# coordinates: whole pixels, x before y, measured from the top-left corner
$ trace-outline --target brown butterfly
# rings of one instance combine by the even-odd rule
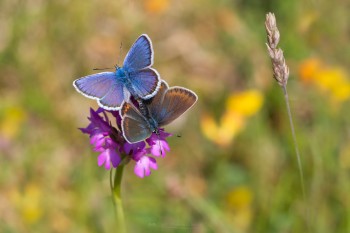
[[[154,132],[158,134],[158,129],[170,123],[180,116],[193,106],[199,97],[192,91],[185,88],[176,86],[169,88],[168,84],[164,81],[161,81],[161,85],[156,95],[145,106],[147,109],[147,114],[142,114],[140,110],[133,104],[129,102],[124,102],[121,109],[120,114],[122,118],[122,122],[121,124],[124,137],[129,143],[135,143],[146,139]]]

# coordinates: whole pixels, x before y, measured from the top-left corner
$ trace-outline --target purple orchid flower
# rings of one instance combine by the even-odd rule
[[[134,172],[138,177],[143,178],[151,174],[151,169],[157,170],[158,166],[155,158],[146,155],[150,154],[158,158],[160,156],[164,158],[167,151],[171,151],[166,139],[168,137],[173,135],[164,131],[164,129],[159,129],[159,133],[158,135],[154,133],[145,141],[131,144],[126,141],[123,137],[123,135],[119,129],[121,129],[120,125],[121,119],[118,111],[108,111],[100,108],[95,111],[90,108],[90,115],[88,118],[90,122],[86,128],[79,128],[84,134],[88,134],[90,138],[90,142],[93,146],[93,150],[100,153],[97,159],[98,166],[104,165],[105,169],[109,170],[112,167],[117,168],[125,157],[128,156],[130,161],[131,160],[135,161]],[[115,118],[117,128],[113,127],[107,115],[108,112]]]

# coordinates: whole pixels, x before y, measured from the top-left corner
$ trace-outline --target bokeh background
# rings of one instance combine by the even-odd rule
[[[155,67],[169,84],[184,86],[195,91],[200,98],[196,106],[166,129],[182,136],[169,139],[171,150],[164,159],[158,159],[159,168],[148,177],[141,179],[134,175],[131,163],[125,171],[122,190],[128,228],[130,232],[284,232],[350,232],[350,111],[349,107],[350,89],[349,67],[350,61],[350,3],[346,0],[329,1],[325,0],[293,1],[217,0],[142,0],[86,1],[2,0],[0,6],[0,232],[118,232],[109,188],[109,172],[97,165],[97,153],[92,151],[87,135],[83,135],[77,128],[86,126],[90,107],[97,108],[96,101],[85,98],[74,90],[72,83],[74,79],[93,73],[92,69],[115,65],[119,56],[121,61],[132,44],[140,34],[147,33],[153,41],[155,53]],[[297,164],[282,91],[272,77],[271,64],[266,51],[265,14],[270,11],[275,13],[281,36],[281,45],[291,72],[288,88],[305,177],[306,199],[302,194]],[[124,47],[121,55],[119,49],[121,41]]]

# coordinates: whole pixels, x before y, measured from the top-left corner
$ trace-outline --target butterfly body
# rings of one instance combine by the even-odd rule
[[[147,110],[147,114],[143,114],[131,103],[124,103],[120,112],[122,119],[122,129],[124,137],[129,143],[135,143],[144,140],[150,136],[153,132],[158,134],[159,128],[170,123],[180,116],[195,104],[198,98],[195,93],[185,88],[179,87],[175,87],[169,88],[165,81],[161,81],[161,86],[158,92],[150,101],[150,103],[146,104]]]
[[[134,89],[133,90],[132,84],[129,77],[129,73],[125,68],[121,67],[117,67],[116,70],[115,74],[117,79],[121,82],[130,93],[133,96],[137,96]]]
[[[152,116],[150,116],[146,118],[146,120],[148,124],[148,126],[151,132],[158,133],[159,124],[158,123]]]
[[[115,75],[116,73],[116,78],[118,78],[124,81],[126,81],[127,80],[129,76],[127,71],[122,67],[117,67],[116,70]]]
[[[74,81],[73,84],[77,91],[89,98],[96,99],[101,107],[108,110],[119,110],[124,101],[128,101],[130,96],[142,99],[151,99],[157,92],[160,85],[160,78],[158,72],[154,69],[150,67],[153,65],[153,50],[151,41],[147,35],[143,34],[135,41],[125,58],[123,67],[117,66],[115,72],[103,72],[86,76]]]

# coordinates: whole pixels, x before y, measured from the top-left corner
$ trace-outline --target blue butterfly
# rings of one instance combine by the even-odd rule
[[[159,128],[170,123],[180,116],[194,105],[199,97],[192,91],[182,87],[171,87],[170,89],[165,81],[161,81],[161,85],[157,94],[144,105],[147,109],[147,114],[145,115],[140,112],[138,108],[131,103],[124,102],[121,109],[120,114],[122,118],[122,122],[121,124],[124,138],[130,143],[135,143],[146,139],[154,132],[158,134],[158,128]]]
[[[92,99],[96,99],[101,107],[108,110],[120,110],[123,101],[128,101],[131,95],[132,96],[137,99],[149,99],[155,96],[160,86],[160,77],[157,71],[151,67],[154,59],[153,52],[152,43],[149,37],[145,34],[143,34],[133,44],[125,58],[123,67],[116,66],[116,72],[103,72],[86,76],[74,81],[73,84],[77,91],[87,97]]]

